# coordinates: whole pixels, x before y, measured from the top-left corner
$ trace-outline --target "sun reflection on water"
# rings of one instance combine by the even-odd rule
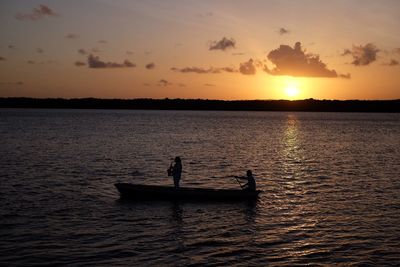
[[[284,170],[286,174],[291,176],[295,174],[296,170],[298,170],[302,158],[302,154],[299,136],[299,126],[300,122],[298,121],[297,116],[293,114],[289,114],[287,118],[286,127],[284,131],[282,142],[283,149],[282,152],[283,164]]]

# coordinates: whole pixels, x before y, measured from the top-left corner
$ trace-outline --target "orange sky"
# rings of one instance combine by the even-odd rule
[[[136,98],[140,97],[159,98],[248,99],[400,99],[400,1],[350,0],[322,1],[315,0],[217,1],[172,0],[168,1],[89,0],[81,2],[63,1],[25,1],[3,0],[0,4],[1,39],[0,44],[0,97],[18,96],[35,97],[63,97]]]

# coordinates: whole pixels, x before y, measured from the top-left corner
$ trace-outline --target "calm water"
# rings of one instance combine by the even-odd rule
[[[25,265],[132,266],[139,265],[152,266],[169,265],[185,266],[224,265],[233,266],[354,265],[375,266],[400,265],[400,114],[300,113],[258,112],[132,111],[82,110],[4,110],[0,111],[0,265]],[[264,191],[256,203],[207,203],[129,202],[121,201],[113,184],[118,181],[152,184],[173,184],[165,174],[172,158],[177,155],[183,158],[183,186],[238,188],[236,181],[226,176],[244,174],[247,169],[252,169],[260,189]]]

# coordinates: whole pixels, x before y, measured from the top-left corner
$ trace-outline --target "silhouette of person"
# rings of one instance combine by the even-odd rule
[[[168,174],[169,176],[173,176],[173,179],[175,188],[179,188],[179,183],[181,178],[182,168],[181,158],[177,156],[174,161],[175,163],[173,166],[172,163],[168,170]]]
[[[242,189],[251,191],[255,191],[256,189],[256,183],[251,170],[247,170],[246,175],[245,177],[237,176],[235,176],[236,178],[244,180],[247,180],[247,182],[246,184],[242,186]]]

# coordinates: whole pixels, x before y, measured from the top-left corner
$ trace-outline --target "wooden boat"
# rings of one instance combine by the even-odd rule
[[[115,186],[118,190],[122,198],[157,200],[185,200],[208,201],[223,201],[252,200],[256,199],[261,191],[258,190],[254,191],[237,189],[217,189],[195,188],[190,188],[184,187],[176,188],[167,186],[147,185],[143,185],[127,183],[116,183]]]

